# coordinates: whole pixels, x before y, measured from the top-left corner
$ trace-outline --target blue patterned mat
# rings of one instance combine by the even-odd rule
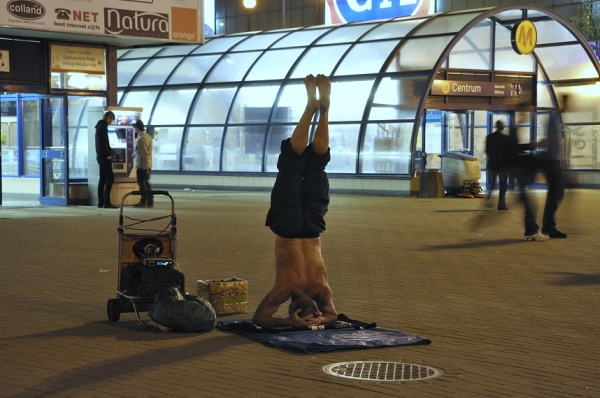
[[[367,323],[350,319],[341,314],[335,322],[317,327],[262,327],[254,324],[250,321],[220,321],[217,325],[218,329],[233,332],[259,342],[272,345],[279,348],[300,350],[307,353],[313,353],[348,349],[369,348],[411,345],[430,344],[431,340],[420,336],[395,330],[377,327],[375,323]]]

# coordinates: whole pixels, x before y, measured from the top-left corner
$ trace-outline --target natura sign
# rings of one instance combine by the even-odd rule
[[[105,33],[112,35],[117,35],[136,36],[149,37],[165,39],[169,39],[169,14],[144,12],[120,9],[116,9],[104,8],[105,29]]]

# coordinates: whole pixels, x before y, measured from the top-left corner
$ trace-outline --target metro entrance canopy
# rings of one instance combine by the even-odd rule
[[[570,168],[597,170],[596,136],[600,126],[600,65],[583,37],[566,21],[551,11],[535,5],[520,4],[497,7],[347,24],[249,33],[207,38],[204,45],[147,47],[120,51],[118,65],[120,106],[144,108],[143,118],[155,129],[155,154],[157,171],[172,174],[231,173],[275,173],[280,140],[290,135],[305,106],[304,77],[308,74],[326,74],[332,79],[332,103],[330,111],[330,135],[332,159],[327,171],[361,179],[373,176],[406,179],[415,173],[419,153],[440,137],[442,143],[433,145],[435,152],[450,149],[440,114],[451,111],[517,113],[526,119],[530,135],[519,139],[538,139],[544,121],[536,115],[556,108],[561,95],[570,94],[573,112],[565,116],[565,122],[578,138],[590,144],[584,149],[573,148],[568,155],[578,160],[570,163]],[[469,150],[485,165],[485,154],[476,151],[478,139],[474,137]]]

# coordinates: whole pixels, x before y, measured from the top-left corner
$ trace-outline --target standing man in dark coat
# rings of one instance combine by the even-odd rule
[[[95,127],[95,144],[97,159],[99,166],[99,180],[97,192],[99,208],[118,208],[118,206],[112,205],[110,197],[111,191],[114,180],[114,174],[112,168],[112,162],[111,149],[108,136],[108,126],[114,122],[115,116],[111,110],[104,114],[103,119],[99,120]]]
[[[507,187],[508,173],[510,168],[514,165],[515,157],[517,152],[515,140],[503,133],[505,126],[503,122],[499,120],[495,123],[497,129],[486,137],[486,152],[488,156],[488,161],[487,166],[490,176],[490,189],[487,196],[487,200],[489,200],[493,191],[496,179],[498,177],[499,187],[499,191],[498,210],[508,210],[505,201]]]

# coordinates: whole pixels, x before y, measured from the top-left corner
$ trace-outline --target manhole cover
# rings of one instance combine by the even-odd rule
[[[343,362],[327,365],[323,367],[323,371],[334,376],[352,379],[379,381],[409,381],[430,379],[443,375],[442,371],[434,368],[422,365],[392,362],[356,361],[354,362]]]

